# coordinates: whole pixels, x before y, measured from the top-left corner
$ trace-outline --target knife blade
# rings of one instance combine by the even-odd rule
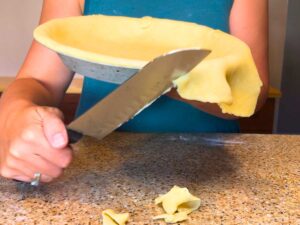
[[[210,52],[210,50],[198,49],[183,49],[179,50],[173,51],[156,58],[147,64],[139,71],[112,92],[102,100],[97,103],[67,126],[70,144],[78,141],[83,135],[90,136],[101,139],[135,116],[135,115],[148,106],[165,92],[173,87],[173,81],[181,76],[186,74],[189,72],[203,60]]]
[[[102,100],[97,103],[86,112],[73,121],[67,126],[67,130],[70,144],[75,143],[81,139],[83,135],[91,136],[96,138],[101,139],[116,129],[124,123],[132,118],[141,111],[148,106],[158,98],[165,92],[173,86],[173,81],[183,75],[187,74],[205,58],[210,52],[210,50],[198,49],[183,49],[170,52],[156,58],[147,64],[138,72],[131,77]],[[35,190],[39,185],[39,177],[31,182],[17,182],[17,186],[21,193],[21,200],[25,200],[28,190]]]

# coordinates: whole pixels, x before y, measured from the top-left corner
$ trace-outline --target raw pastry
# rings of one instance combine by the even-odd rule
[[[102,212],[103,221],[103,225],[125,225],[129,218],[129,213],[118,214],[113,211],[114,210],[108,209]]]
[[[159,197],[155,199],[155,204],[161,204],[166,213],[158,216],[154,217],[154,219],[164,219],[168,223],[174,223],[185,220],[189,217],[187,215],[194,211],[198,209],[201,203],[200,199],[190,194],[187,188],[181,188],[177,186],[174,186],[168,193]]]
[[[98,15],[94,16],[85,16],[57,19],[40,25],[34,32],[35,39],[49,48],[57,52],[84,60],[110,65],[131,68],[142,68],[147,62],[160,55],[173,50],[183,48],[199,48],[212,50],[211,54],[187,75],[175,81],[179,95],[183,98],[205,102],[216,103],[221,107],[222,112],[244,117],[251,116],[254,112],[262,84],[249,48],[244,42],[224,32],[193,23],[180,21],[147,17],[141,18]]]
[[[188,214],[185,212],[179,212],[181,213],[169,214],[162,214],[154,217],[153,219],[156,220],[160,219],[164,219],[166,223],[175,223],[189,219],[188,218]]]

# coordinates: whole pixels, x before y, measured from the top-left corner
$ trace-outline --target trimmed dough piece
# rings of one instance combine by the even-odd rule
[[[176,213],[172,215],[170,214],[162,214],[154,217],[153,219],[156,220],[162,219],[165,220],[166,223],[175,223],[189,219],[188,218],[188,216],[186,212],[178,212],[180,213]]]
[[[185,220],[189,217],[187,215],[194,211],[198,209],[201,203],[201,200],[191,194],[190,193],[187,188],[181,188],[177,186],[174,186],[169,192],[164,195],[162,195],[155,199],[155,204],[161,204],[166,213],[158,216],[154,217],[154,219],[163,219],[168,223],[174,223]]]
[[[125,225],[129,218],[129,213],[118,214],[113,211],[114,210],[108,209],[102,212],[103,221],[103,225]]]
[[[207,57],[187,75],[175,81],[179,95],[183,98],[205,102],[216,103],[220,106],[222,112],[244,117],[251,116],[254,112],[262,84],[249,48],[244,42],[224,32],[193,23],[180,21],[147,17],[141,18],[97,15],[95,16],[85,16],[56,19],[40,25],[34,32],[34,38],[47,47],[57,52],[84,60],[109,65],[130,68],[141,68],[148,62],[158,56],[176,49],[185,48],[199,48],[212,50],[211,54]]]

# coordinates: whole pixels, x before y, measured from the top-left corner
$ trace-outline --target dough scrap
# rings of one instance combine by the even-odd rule
[[[155,220],[164,219],[166,223],[175,223],[189,219],[188,218],[188,214],[185,212],[178,212],[180,213],[176,213],[172,215],[170,214],[162,214],[154,217],[153,219]]]
[[[237,38],[224,32],[194,23],[173,20],[148,17],[138,18],[115,16],[96,15],[89,16],[72,17],[52,20],[37,27],[34,32],[34,38],[40,43],[57,52],[77,58],[97,63],[128,68],[141,68],[148,62],[158,56],[177,49],[191,48],[209,49],[213,51],[196,67],[188,74],[178,79],[174,82],[177,86],[177,91],[182,98],[204,102],[217,103],[223,112],[243,117],[248,117],[254,113],[262,84],[249,47],[243,42]]]
[[[183,188],[176,186],[174,186],[169,192],[163,195],[162,195],[155,199],[155,203],[156,205],[161,204],[166,214],[159,215],[153,218],[156,219],[163,219],[168,223],[174,223],[182,221],[187,219],[188,217],[187,215],[196,210],[200,207],[201,201],[200,199],[196,197],[191,194],[190,193],[187,188]]]
[[[103,225],[125,225],[129,218],[129,213],[125,213],[119,214],[115,213],[113,210],[109,209],[102,211]]]

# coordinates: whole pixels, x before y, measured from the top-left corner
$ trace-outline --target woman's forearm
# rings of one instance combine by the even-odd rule
[[[235,0],[231,11],[230,22],[230,33],[243,41],[250,47],[252,54],[254,60],[261,80],[263,84],[258,101],[257,105],[256,110],[258,110],[262,107],[268,96],[269,78],[269,69],[268,46],[268,0]]]
[[[51,106],[55,106],[55,103],[48,89],[41,84],[40,82],[33,78],[23,78],[19,79],[16,79],[5,91],[1,97],[0,101],[1,115],[5,114],[5,112],[9,113],[13,110],[18,110],[18,106],[19,107],[26,105],[32,105]]]

